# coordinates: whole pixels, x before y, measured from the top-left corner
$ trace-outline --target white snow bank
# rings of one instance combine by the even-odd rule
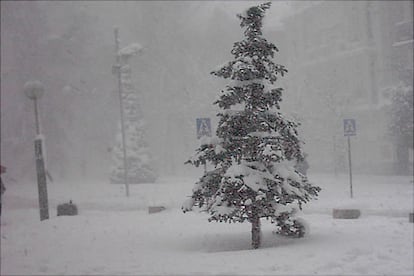
[[[163,178],[156,184],[130,185],[130,197],[126,198],[123,185],[112,185],[101,182],[61,183],[57,181],[48,187],[51,219],[40,222],[37,206],[37,188],[35,183],[5,183],[7,190],[3,198],[3,211],[1,219],[1,275],[237,275],[411,275],[413,271],[413,224],[408,222],[408,215],[413,205],[413,186],[410,177],[387,177],[354,175],[354,200],[364,202],[367,209],[362,209],[362,216],[356,220],[334,220],[331,213],[333,206],[349,197],[347,176],[309,175],[310,180],[323,188],[318,200],[304,206],[304,213],[298,214],[310,224],[313,233],[300,240],[272,235],[275,226],[266,220],[262,220],[262,248],[251,251],[251,225],[247,223],[208,223],[208,214],[192,212],[184,214],[180,210],[182,201],[191,193],[191,189],[197,178]],[[78,216],[56,217],[56,204],[73,198],[80,211]],[[168,210],[155,214],[148,214],[147,207],[152,205],[166,206]]]
[[[206,215],[193,213],[183,214],[178,210],[172,210],[150,215],[143,211],[105,213],[107,212],[90,212],[74,217],[55,217],[42,223],[31,218],[38,214],[35,210],[13,211],[14,221],[8,215],[6,224],[2,226],[1,275],[208,275],[399,275],[409,275],[413,272],[412,225],[402,218],[370,217],[353,221],[345,220],[334,220],[328,215],[305,215],[306,220],[312,225],[312,233],[301,239],[284,238],[273,234],[274,226],[269,223],[262,222],[262,247],[257,250],[250,250],[250,226],[247,222],[242,224],[208,223]]]

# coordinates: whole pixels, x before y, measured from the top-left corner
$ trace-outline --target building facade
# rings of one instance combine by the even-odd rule
[[[306,143],[304,147],[309,154],[311,165],[315,170],[340,172],[348,170],[347,151],[347,141],[343,134],[343,119],[351,118],[356,120],[357,135],[351,138],[353,168],[357,171],[363,173],[381,172],[388,173],[394,172],[398,157],[396,153],[395,143],[388,133],[389,117],[387,110],[389,102],[384,92],[386,88],[396,84],[402,79],[412,86],[413,65],[412,22],[413,1],[292,1],[293,14],[285,19],[283,25],[284,51],[286,51],[286,65],[289,70],[287,81],[289,106],[297,114]]]

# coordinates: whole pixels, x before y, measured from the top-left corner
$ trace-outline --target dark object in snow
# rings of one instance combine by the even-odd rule
[[[359,209],[333,209],[333,218],[338,219],[356,219],[360,217],[361,213]]]
[[[2,201],[3,193],[4,193],[6,189],[0,176],[0,183],[1,187],[0,190],[1,188],[0,203],[0,215],[1,217],[2,209]]]
[[[72,201],[71,199],[69,203],[59,204],[57,207],[57,216],[73,216],[78,214],[78,209],[76,205],[72,203]]]
[[[414,223],[414,213],[410,213],[409,216],[409,222]]]
[[[148,207],[148,212],[149,214],[156,213],[160,212],[166,209],[164,206],[152,206]]]
[[[6,187],[5,187],[1,178],[0,176],[0,186],[1,184],[0,188],[1,194],[2,196],[6,190]]]
[[[0,191],[1,189],[0,198],[0,215],[1,217],[2,209],[2,198],[3,194],[6,190],[6,189],[3,183],[1,176],[0,177]],[[0,166],[0,174],[2,174],[6,172],[6,167],[5,167],[1,165]]]

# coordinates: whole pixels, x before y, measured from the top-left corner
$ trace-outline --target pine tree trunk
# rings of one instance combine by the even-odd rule
[[[260,247],[261,243],[261,236],[260,219],[258,216],[254,216],[251,221],[252,225],[252,231],[251,229],[252,235],[252,245],[253,249],[256,249]]]

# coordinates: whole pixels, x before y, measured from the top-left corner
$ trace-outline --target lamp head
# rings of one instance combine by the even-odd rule
[[[35,100],[41,98],[44,93],[44,88],[43,84],[39,81],[35,81],[37,80],[33,81],[28,81],[24,86],[24,92],[27,97],[33,100]]]

